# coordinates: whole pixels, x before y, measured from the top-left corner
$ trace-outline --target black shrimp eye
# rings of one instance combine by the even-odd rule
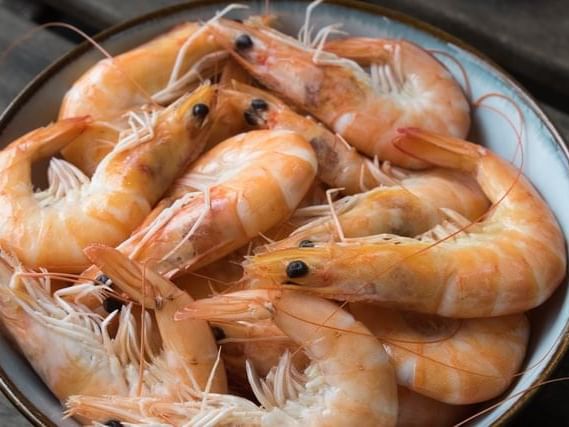
[[[258,123],[258,117],[255,112],[248,109],[244,113],[244,118],[247,123],[252,126],[256,126]]]
[[[315,243],[310,240],[302,240],[299,244],[299,248],[311,248],[315,246],[314,244]]]
[[[104,424],[105,426],[114,427],[123,427],[123,425],[120,421],[116,420],[109,420]]]
[[[113,297],[107,297],[103,302],[103,306],[104,310],[108,313],[112,313],[113,311],[118,310],[123,306],[123,302]]]
[[[307,264],[300,260],[296,260],[289,263],[286,268],[286,273],[289,278],[295,278],[304,276],[309,273],[309,268]]]
[[[235,47],[239,50],[245,50],[251,48],[253,45],[253,41],[249,35],[247,34],[242,34],[236,38],[235,41]]]
[[[226,336],[222,328],[215,326],[212,329],[213,334],[216,341],[219,341],[226,338]]]
[[[106,275],[105,274],[101,274],[97,276],[95,280],[100,284],[106,285],[110,285],[112,284],[112,280]]]
[[[268,108],[269,107],[266,101],[262,99],[253,99],[251,102],[251,106],[254,110],[261,111],[266,111]]]
[[[202,119],[206,117],[209,112],[209,108],[206,104],[200,103],[195,105],[194,105],[192,109],[192,115],[195,117]]]

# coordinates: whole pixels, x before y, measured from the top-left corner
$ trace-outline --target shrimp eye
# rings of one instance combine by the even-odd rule
[[[253,99],[251,102],[251,107],[255,110],[260,111],[264,111],[268,110],[268,106],[269,107],[266,101],[262,99]]]
[[[258,118],[259,118],[255,112],[249,109],[244,112],[244,118],[247,123],[252,126],[254,126],[258,124]]]
[[[119,310],[123,305],[122,301],[119,300],[113,297],[107,297],[103,302],[103,307],[107,313],[111,313],[116,310]]]
[[[253,45],[253,41],[249,35],[247,34],[242,34],[236,38],[235,41],[235,46],[237,50],[243,50],[250,49]]]
[[[309,268],[307,264],[300,260],[296,260],[289,263],[286,268],[286,273],[289,278],[295,278],[304,276],[309,273]]]
[[[226,336],[223,330],[219,327],[216,326],[212,328],[212,330],[215,340],[218,341],[226,338]]]
[[[105,426],[114,427],[123,427],[123,425],[120,421],[116,420],[109,420],[104,424]]]
[[[206,117],[209,112],[209,108],[206,104],[200,103],[195,105],[194,105],[192,109],[192,115],[195,117],[202,119]]]
[[[96,277],[95,281],[99,283],[107,286],[112,284],[112,280],[106,275],[105,274],[101,274]]]
[[[315,246],[314,244],[315,243],[310,240],[302,240],[299,244],[299,248],[311,248]]]

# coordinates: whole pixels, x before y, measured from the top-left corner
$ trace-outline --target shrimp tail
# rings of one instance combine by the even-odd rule
[[[476,169],[480,158],[486,151],[483,147],[455,138],[441,135],[415,128],[402,128],[397,130],[400,135],[394,140],[394,144],[399,150],[408,155],[430,163],[436,166],[461,170],[467,172],[471,172]]]
[[[90,116],[85,116],[61,120],[30,132],[13,142],[4,150],[0,156],[0,163],[3,169],[12,165],[24,158],[31,162],[53,155],[72,142],[84,131],[91,121]]]

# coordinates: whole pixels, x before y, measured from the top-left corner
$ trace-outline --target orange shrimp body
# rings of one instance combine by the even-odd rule
[[[374,174],[376,167],[370,160],[360,154],[352,147],[348,145],[332,132],[309,116],[304,116],[293,111],[282,101],[264,90],[233,82],[233,88],[224,88],[220,89],[219,102],[232,114],[240,114],[249,126],[279,130],[290,130],[298,133],[307,139],[315,151],[318,161],[318,177],[329,186],[336,188],[342,188],[344,193],[353,194],[373,188],[380,184],[380,180]]]
[[[498,396],[512,383],[525,356],[529,335],[529,322],[524,313],[500,317],[459,320],[399,311],[382,309],[370,304],[350,304],[350,310],[356,318],[361,321],[380,339],[389,355],[396,371],[398,383],[416,392],[434,399],[451,404],[461,405],[481,402]]]
[[[180,323],[173,320],[174,314],[194,300],[189,294],[179,289],[171,282],[145,266],[132,260],[113,248],[101,245],[92,245],[84,249],[87,255],[119,288],[144,307],[153,311],[160,335],[159,350],[149,355],[150,362],[147,366],[147,377],[142,379],[166,395],[174,398],[205,390],[210,381],[211,391],[223,393],[227,391],[225,371],[222,363],[217,366],[217,346],[209,326],[205,321],[187,319]],[[150,333],[146,338],[147,344],[151,338]],[[147,393],[147,395],[158,395],[155,393]]]
[[[483,221],[465,226],[441,228],[414,239],[391,235],[383,235],[333,244],[271,252],[253,257],[244,266],[249,279],[259,278],[274,283],[292,283],[301,290],[341,300],[374,302],[383,306],[459,318],[496,316],[523,312],[539,305],[548,298],[561,282],[566,270],[566,251],[563,235],[551,211],[532,186],[519,174],[518,170],[485,148],[464,141],[408,129],[397,144],[404,150],[441,167],[451,167],[471,173],[493,205]]]
[[[127,113],[131,111],[142,114],[146,108],[156,108],[167,104],[183,95],[188,89],[196,86],[200,77],[208,76],[209,71],[215,64],[208,60],[209,56],[216,59],[215,52],[222,49],[212,36],[204,31],[200,31],[200,23],[190,22],[182,24],[144,44],[112,58],[103,59],[86,71],[67,92],[62,102],[59,113],[59,119],[88,115],[95,121],[88,131],[63,150],[64,157],[88,175],[92,175],[97,165],[107,153],[111,151],[119,132],[128,128]],[[173,70],[176,64],[179,78],[170,82]],[[186,42],[190,42],[182,52],[181,50]]]
[[[215,36],[250,73],[266,86],[304,110],[309,112],[342,136],[360,151],[372,157],[377,155],[380,160],[388,160],[399,166],[411,168],[425,167],[426,163],[406,155],[395,148],[392,143],[398,128],[406,126],[421,126],[432,131],[456,137],[465,137],[470,126],[469,105],[459,86],[442,64],[417,46],[404,42],[382,40],[374,41],[377,51],[370,49],[380,63],[369,76],[356,62],[339,57],[332,53],[308,48],[289,36],[259,25],[253,26],[220,19],[209,26]],[[349,45],[330,45],[330,50],[335,48],[343,52],[352,50],[354,43],[360,50],[368,40],[352,39]]]
[[[260,426],[277,425],[336,426],[356,425],[361,426],[394,426],[397,416],[397,395],[393,369],[380,343],[363,325],[347,312],[331,302],[324,299],[289,291],[260,289],[235,292],[196,301],[177,314],[178,319],[190,318],[205,319],[212,321],[233,321],[270,319],[292,340],[303,347],[311,362],[301,375],[291,366],[289,353],[285,353],[279,362],[264,380],[259,379],[257,374],[248,366],[248,376],[254,393],[265,409]]]
[[[310,206],[296,211],[292,219],[297,221],[304,220],[303,224],[291,233],[289,237],[264,246],[269,251],[287,248],[298,247],[302,242],[306,243],[337,241],[341,239],[340,230],[345,238],[354,238],[386,233],[390,233],[405,236],[416,236],[447,220],[447,216],[451,210],[470,220],[478,219],[488,208],[489,202],[477,183],[469,176],[463,173],[439,168],[426,171],[409,171],[398,168],[385,168],[386,185],[374,189],[367,192],[345,197],[334,203],[340,231],[330,214],[330,205]]]
[[[207,117],[215,93],[212,85],[204,85],[162,111],[155,118],[152,131],[144,140],[134,133],[121,140],[99,165],[91,180],[67,162],[53,158],[50,167],[50,188],[41,192],[34,192],[31,180],[31,169],[34,162],[53,155],[70,143],[90,125],[88,118],[65,119],[22,136],[0,152],[0,219],[0,240],[9,242],[17,256],[25,265],[77,272],[89,265],[81,249],[92,243],[119,244],[138,226],[174,180],[201,151],[206,142],[210,126]]]
[[[170,195],[170,201],[175,200],[172,205],[158,213],[151,214],[156,218],[120,245],[119,249],[136,259],[150,262],[158,272],[172,276],[186,270],[195,270],[228,254],[249,242],[253,238],[283,221],[290,216],[312,184],[317,168],[316,158],[310,145],[298,134],[287,131],[254,131],[238,135],[218,145],[197,160],[175,184]]]

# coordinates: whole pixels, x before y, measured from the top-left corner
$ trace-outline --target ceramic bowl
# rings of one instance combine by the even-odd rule
[[[560,194],[569,194],[569,155],[557,131],[526,91],[501,70],[463,43],[445,33],[405,16],[378,7],[346,0],[338,0],[324,3],[315,10],[312,21],[316,28],[335,22],[342,22],[345,30],[354,35],[408,39],[434,52],[464,86],[468,80],[470,99],[474,101],[487,94],[496,93],[504,95],[507,99],[495,97],[487,99],[483,104],[494,108],[476,108],[473,112],[473,125],[470,139],[485,145],[506,158],[517,162],[515,129],[523,128],[524,172],[548,203],[555,214],[566,236],[569,237],[569,202]],[[534,367],[522,375],[502,398],[512,396],[509,400],[477,419],[475,425],[491,425],[504,422],[527,400],[531,392],[519,393],[548,377],[569,344],[565,336],[569,323],[569,298],[565,282],[546,303],[531,313],[532,328],[531,339],[524,367]],[[101,53],[84,43],[53,64],[34,80],[12,103],[0,119],[1,144],[6,144],[14,138],[55,119],[62,97],[71,84],[89,67],[101,58]],[[73,420],[62,420],[62,407],[19,353],[0,335],[0,386],[16,406],[36,425],[76,426]],[[109,52],[115,54],[128,50],[182,22],[189,20],[206,20],[228,3],[215,1],[198,1],[164,9],[130,21],[102,33],[98,39]],[[271,1],[271,12],[279,16],[283,31],[296,35],[303,21],[307,1]],[[230,16],[237,18],[264,11],[264,1],[249,2],[249,11],[232,12]]]

